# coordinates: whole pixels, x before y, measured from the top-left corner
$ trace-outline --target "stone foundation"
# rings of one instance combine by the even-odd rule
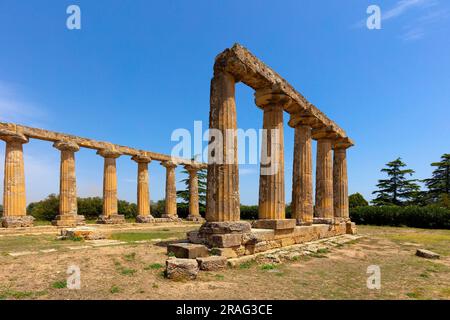
[[[8,216],[0,218],[0,225],[3,227],[7,228],[28,227],[32,227],[35,219],[31,216]]]
[[[116,214],[116,215],[103,216],[105,215],[100,215],[97,221],[98,224],[120,224],[125,223],[125,219],[123,215]]]
[[[151,215],[147,215],[143,216],[144,215],[138,215],[136,218],[136,222],[139,223],[151,223],[155,222],[155,218]]]
[[[73,227],[78,226],[85,225],[85,217],[81,215],[59,215],[52,221],[52,225],[60,227]]]
[[[202,244],[215,249],[219,255],[231,258],[258,253],[273,249],[336,236],[346,234],[356,234],[356,224],[349,222],[344,222],[332,224],[316,224],[308,226],[296,226],[290,229],[272,229],[250,228],[249,222],[210,222],[202,225],[198,231],[192,231],[187,233],[188,239],[191,243]],[[270,222],[268,225],[274,226],[274,222]],[[291,223],[287,221],[286,226]],[[262,225],[267,225],[265,221]]]

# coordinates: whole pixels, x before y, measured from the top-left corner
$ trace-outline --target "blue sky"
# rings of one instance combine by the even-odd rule
[[[428,165],[450,150],[450,4],[444,0],[381,0],[277,1],[258,0],[250,1],[148,1],[144,0],[122,1],[32,1],[0,0],[0,121],[19,123],[169,154],[176,143],[171,141],[171,132],[178,128],[193,129],[194,121],[203,121],[204,128],[208,127],[209,89],[214,56],[237,41],[274,69],[346,131],[357,145],[348,152],[349,192],[360,192],[369,199],[385,163],[399,156],[417,172],[416,178],[427,178],[433,169]],[[59,154],[49,143],[32,140],[25,148],[27,201],[33,201],[58,192]],[[80,196],[101,195],[103,161],[91,150],[82,150],[77,155],[77,175]],[[252,90],[239,83],[237,91],[238,127],[245,129],[262,127],[262,113],[254,104]],[[118,159],[119,198],[136,201],[136,164],[126,156]],[[241,202],[256,205],[258,196],[258,165],[247,165],[241,167]],[[286,196],[288,203],[291,197],[293,130],[285,124]],[[150,165],[151,197],[155,201],[164,197],[164,168],[155,162]],[[382,11],[382,30],[368,30],[365,26],[366,10],[370,4],[379,5]],[[72,4],[80,5],[82,30],[66,29],[66,8]],[[2,160],[5,152],[3,146],[0,152]]]

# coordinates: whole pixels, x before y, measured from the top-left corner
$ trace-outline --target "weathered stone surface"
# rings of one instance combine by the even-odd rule
[[[73,227],[85,225],[85,217],[81,215],[73,214],[62,214],[64,215],[60,215],[56,216],[55,220],[51,221],[54,226],[63,227]]]
[[[199,267],[197,261],[193,259],[170,258],[171,259],[166,260],[166,265],[165,276],[170,279],[177,280],[192,280],[196,278],[199,271]]]
[[[196,244],[203,244],[205,239],[199,236],[199,231],[189,231],[191,232],[187,232],[187,237],[189,242]]]
[[[222,256],[228,258],[234,258],[238,256],[238,255],[236,252],[235,248],[216,248],[213,250],[217,251],[215,253],[220,256]]]
[[[334,220],[333,218],[314,217],[313,220],[313,224],[333,224]]]
[[[5,216],[0,218],[1,226],[7,228],[28,227],[32,227],[35,219],[31,216],[27,216],[23,215],[25,216]]]
[[[349,217],[348,185],[347,171],[346,148],[336,147],[336,145],[334,151],[333,174],[333,186],[334,208],[334,218],[348,219]]]
[[[236,233],[232,233],[230,234],[213,234],[209,239],[208,244],[212,246],[213,247],[226,248],[240,246],[242,242],[242,234]]]
[[[200,270],[207,271],[217,271],[225,268],[227,264],[227,258],[223,256],[208,256],[210,257],[197,258],[197,260]]]
[[[439,259],[440,257],[440,255],[431,251],[424,249],[417,249],[416,254],[417,256],[430,259]]]
[[[333,167],[332,144],[332,140],[329,138],[320,138],[317,143],[317,152],[316,175],[316,195],[315,199],[316,203],[315,208],[315,217],[319,218],[332,219],[333,217]]]
[[[265,219],[263,220],[257,220],[252,223],[252,227],[254,228],[261,229],[270,229],[279,230],[290,229],[294,229],[296,225],[296,220],[294,219]]]
[[[200,227],[199,232],[201,235],[206,234],[215,234],[238,233],[247,233],[251,231],[251,223],[244,221],[227,221],[223,222],[206,222]]]
[[[205,257],[209,255],[208,250],[206,246],[200,244],[184,243],[176,243],[174,244],[169,244],[167,248],[167,253],[175,255],[175,257],[180,258],[195,259],[199,257]]]
[[[82,238],[86,240],[94,240],[105,239],[106,237],[105,233],[102,232],[94,228],[90,227],[78,227],[76,228],[70,228],[62,229],[60,232],[61,239],[65,239]]]
[[[176,197],[177,199],[176,191],[175,172],[176,164],[171,161],[166,161],[161,163],[162,166],[166,168],[166,172],[165,201],[165,213],[163,217],[169,217],[175,219],[177,218],[177,210]]]
[[[347,221],[345,225],[346,227],[346,233],[349,234],[353,234],[351,235],[357,234],[357,229],[355,223],[348,221],[348,223]]]
[[[97,220],[97,223],[100,224],[120,224],[125,223],[125,219],[123,215],[117,214],[113,214],[111,215],[106,215],[108,216],[102,215],[100,215]]]
[[[151,213],[150,204],[149,181],[148,165],[152,159],[144,154],[140,154],[132,157],[132,159],[138,164],[137,179],[137,209],[138,215],[135,222],[142,223],[147,223],[155,221]]]
[[[151,215],[138,215],[136,218],[136,222],[139,223],[151,223],[155,222],[155,218]]]
[[[200,222],[205,222],[206,220],[202,217],[200,215],[196,216],[198,215],[188,215],[186,218],[187,221]]]

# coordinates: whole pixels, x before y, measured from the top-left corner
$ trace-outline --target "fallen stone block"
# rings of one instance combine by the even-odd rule
[[[79,227],[75,228],[71,228],[63,229],[60,232],[60,239],[74,239],[81,238],[85,240],[94,240],[105,239],[106,235],[102,232],[94,228],[90,227]]]
[[[229,234],[214,234],[210,237],[209,244],[213,247],[226,248],[240,246],[242,241],[242,234],[236,233],[233,233]]]
[[[177,280],[191,280],[196,279],[197,275],[199,271],[199,267],[197,261],[198,260],[190,259],[171,258],[166,261],[166,265],[165,276],[170,279]]]
[[[200,244],[186,243],[174,243],[167,246],[167,252],[169,255],[172,254],[177,258],[195,259],[199,257],[206,257],[209,255],[208,250],[206,246]]]
[[[416,254],[417,256],[430,259],[439,259],[440,257],[440,255],[431,251],[424,249],[417,249]]]
[[[227,264],[227,258],[223,256],[209,256],[211,257],[207,257],[197,258],[197,260],[200,270],[207,271],[215,271],[220,270],[225,268]]]

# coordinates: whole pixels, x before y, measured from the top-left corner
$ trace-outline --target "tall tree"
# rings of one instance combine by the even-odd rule
[[[198,186],[199,202],[200,206],[206,206],[206,202],[207,174],[207,170],[205,169],[201,169],[197,172],[198,180]],[[177,197],[181,199],[184,203],[188,203],[189,201],[189,177],[179,181],[182,182],[186,185],[186,189],[177,191]],[[182,173],[189,175],[188,171],[183,169]]]
[[[377,195],[376,199],[372,200],[372,203],[376,205],[403,205],[408,203],[413,200],[420,188],[416,183],[417,180],[413,179],[407,180],[407,175],[412,176],[415,170],[409,169],[401,169],[407,166],[401,161],[401,157],[386,164],[387,168],[380,169],[388,175],[388,179],[383,179],[379,180],[377,185],[378,189],[372,193]]]
[[[423,180],[428,189],[428,193],[429,197],[432,202],[436,202],[440,200],[444,195],[450,196],[450,154],[443,154],[441,157],[441,161],[432,163],[431,166],[436,168],[432,174],[432,178],[427,179]]]

